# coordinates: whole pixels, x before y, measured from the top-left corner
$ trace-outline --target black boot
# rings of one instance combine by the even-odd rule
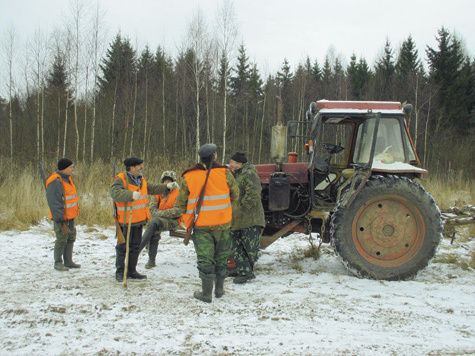
[[[204,302],[211,303],[212,301],[212,295],[214,280],[212,279],[202,279],[202,291],[195,291],[194,294],[194,298]]]
[[[65,246],[64,249],[63,258],[64,256],[64,266],[70,268],[79,268],[82,266],[79,264],[77,264],[72,261],[73,250],[74,242],[68,241]]]
[[[156,261],[155,263],[157,253],[158,251],[159,240],[158,240],[155,235],[151,240],[149,244],[149,248],[148,253],[149,259],[146,265],[145,266],[146,269],[150,269],[156,266]]]
[[[252,280],[256,278],[254,274],[255,273],[248,273],[250,274],[241,275],[233,279],[233,282],[237,284],[242,284],[246,283],[250,280]]]
[[[62,258],[65,245],[64,244],[57,241],[55,242],[54,251],[54,269],[58,270],[59,271],[68,271],[69,269],[68,267],[64,266]]]
[[[215,281],[215,297],[217,298],[221,298],[225,293],[224,289],[224,285],[225,277],[217,277]]]
[[[138,246],[135,248],[131,248],[129,254],[129,256],[127,278],[134,279],[145,279],[148,277],[145,275],[141,274],[136,271],[136,268],[138,260],[139,255]]]
[[[149,223],[146,229],[141,238],[141,242],[138,248],[139,248],[139,253],[147,244],[151,243],[151,241],[154,237],[155,233],[163,229],[163,224],[160,220],[159,218],[153,218]]]
[[[122,246],[118,245],[116,247],[116,261],[115,266],[116,264],[116,270],[115,277],[118,282],[123,282],[124,271],[125,265],[125,257],[126,253],[124,244],[120,245]]]

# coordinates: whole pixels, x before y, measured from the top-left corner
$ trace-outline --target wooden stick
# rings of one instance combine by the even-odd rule
[[[127,278],[128,264],[130,248],[130,235],[131,227],[132,215],[134,203],[136,201],[132,201],[132,203],[129,210],[129,219],[127,235],[126,244],[126,250],[125,265],[123,279],[124,287],[127,287]]]

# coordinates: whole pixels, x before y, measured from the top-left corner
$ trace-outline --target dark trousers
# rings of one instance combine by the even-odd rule
[[[142,226],[131,226],[130,235],[129,252],[128,269],[128,273],[136,272],[136,268],[140,251],[139,248],[141,242],[142,236]],[[116,274],[124,274],[126,251],[126,243],[121,244],[116,244]],[[123,227],[123,233],[126,240],[127,238],[128,227]]]

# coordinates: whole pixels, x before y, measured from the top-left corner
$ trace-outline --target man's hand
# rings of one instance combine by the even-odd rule
[[[133,200],[137,200],[140,199],[141,195],[141,193],[137,191],[134,191],[133,194]]]
[[[167,183],[167,188],[171,190],[176,189],[180,188],[179,187],[179,186],[177,182],[170,182],[172,183]]]

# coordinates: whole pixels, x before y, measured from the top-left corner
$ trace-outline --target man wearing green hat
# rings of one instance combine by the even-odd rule
[[[216,144],[204,144],[199,150],[200,162],[185,170],[177,199],[173,208],[167,212],[167,217],[175,218],[182,216],[185,225],[188,229],[194,224],[192,237],[197,257],[199,276],[202,282],[202,291],[194,291],[194,298],[204,302],[212,303],[212,292],[215,283],[215,297],[219,298],[224,295],[224,282],[227,275],[227,259],[230,249],[230,229],[232,218],[232,209],[231,202],[238,198],[239,191],[231,172],[226,167],[216,163]]]

